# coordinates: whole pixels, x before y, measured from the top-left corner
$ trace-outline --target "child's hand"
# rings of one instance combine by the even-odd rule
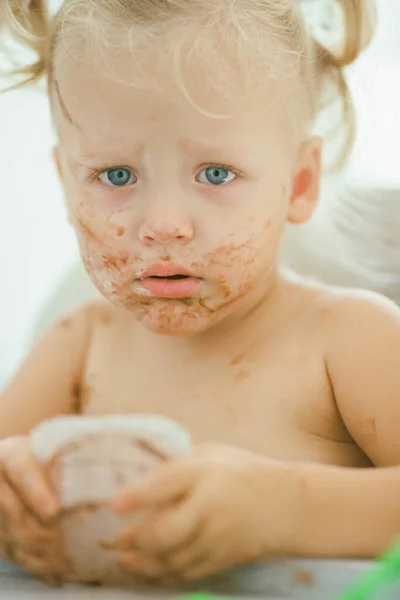
[[[113,547],[123,551],[121,566],[136,578],[154,584],[167,584],[179,581],[197,580],[235,566],[259,560],[267,555],[286,552],[286,541],[290,539],[292,521],[290,517],[297,500],[293,486],[293,477],[288,476],[288,465],[259,457],[249,452],[222,446],[209,446],[196,449],[189,457],[169,462],[140,485],[114,499],[111,506],[122,514],[150,508],[149,516],[122,534]]]
[[[56,520],[60,508],[56,496],[41,467],[31,453],[29,437],[12,437],[0,441],[0,555],[6,560],[14,562],[26,570],[52,584],[61,583],[67,566],[61,552]]]

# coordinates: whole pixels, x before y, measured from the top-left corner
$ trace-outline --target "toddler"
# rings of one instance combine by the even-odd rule
[[[148,518],[121,534],[114,544],[121,551],[121,564],[130,574],[154,583],[195,580],[234,566],[279,555],[369,557],[381,552],[399,531],[400,459],[400,311],[394,304],[376,294],[316,285],[287,274],[279,268],[280,242],[286,223],[301,224],[311,218],[319,196],[322,140],[312,132],[317,117],[325,106],[342,102],[346,147],[351,139],[353,121],[343,69],[357,58],[372,36],[374,10],[369,0],[344,0],[334,3],[342,16],[343,36],[326,48],[304,17],[304,0],[66,0],[52,19],[44,0],[3,0],[2,21],[38,55],[32,66],[16,68],[17,84],[46,79],[58,141],[54,154],[86,270],[105,299],[93,301],[57,322],[40,340],[1,399],[0,441],[1,481],[0,552],[41,577],[59,577],[68,568],[59,550],[56,522],[61,508],[44,471],[33,458],[27,434],[40,422],[59,415],[155,414],[171,418],[189,431],[195,444],[188,457],[167,461],[140,484],[112,500],[114,510],[124,513],[156,508]]]

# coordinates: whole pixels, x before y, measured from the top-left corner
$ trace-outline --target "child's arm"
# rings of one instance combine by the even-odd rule
[[[376,466],[400,465],[400,309],[390,301],[371,293],[360,293],[352,298],[346,297],[339,301],[327,317],[327,337],[329,346],[326,351],[326,363],[337,405],[346,426],[355,441]]]
[[[31,429],[43,420],[57,415],[75,412],[92,324],[92,306],[88,306],[56,323],[42,338],[28,357],[13,382],[0,398],[0,522],[0,556],[15,563],[51,583],[61,583],[69,569],[62,552],[57,519],[60,509],[59,501],[45,471],[32,454],[28,435]]]
[[[40,340],[29,355],[11,384],[0,397],[0,439],[11,436],[28,434],[31,429],[43,420],[57,415],[75,413],[79,398],[79,389],[90,332],[90,323],[92,306],[89,305],[64,318],[55,324]]]
[[[293,510],[293,515],[297,515],[288,547],[290,554],[307,557],[328,558],[367,558],[376,557],[389,548],[400,534],[400,467],[355,469],[310,464],[294,466],[293,477],[300,492]]]
[[[301,513],[304,519],[304,533],[298,545],[299,553],[321,556],[372,556],[383,551],[400,532],[400,309],[389,301],[372,294],[358,294],[352,298],[345,297],[327,314],[326,331],[330,345],[326,353],[326,364],[338,407],[345,424],[356,443],[377,467],[394,467],[377,469],[348,469],[313,466],[306,467],[301,474],[305,482]]]

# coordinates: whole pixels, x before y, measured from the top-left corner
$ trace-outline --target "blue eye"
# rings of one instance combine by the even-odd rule
[[[217,166],[212,166],[202,170],[199,174],[197,178],[199,182],[204,183],[208,183],[215,186],[226,184],[236,178],[236,175],[231,171],[223,167]]]
[[[109,169],[100,174],[99,178],[102,183],[111,187],[124,187],[133,183],[136,183],[137,179],[135,175],[128,169],[123,167]]]

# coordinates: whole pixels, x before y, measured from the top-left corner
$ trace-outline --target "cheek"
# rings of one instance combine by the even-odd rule
[[[124,211],[118,210],[102,215],[89,197],[78,204],[72,217],[80,247],[82,259],[89,274],[100,291],[107,296],[118,294],[119,290],[135,277],[135,273],[140,268],[141,258],[126,250],[125,243],[126,227],[122,224]]]
[[[220,243],[216,249],[205,256],[207,271],[214,280],[218,281],[224,299],[229,302],[245,296],[257,287],[270,272],[275,265],[280,235],[280,229],[270,217],[255,226],[244,229],[243,224],[239,232],[233,231]]]
[[[242,214],[238,213],[229,223],[227,233],[216,247],[214,251],[208,254],[207,261],[211,272],[220,283],[221,289],[225,298],[232,300],[243,297],[267,281],[277,265],[278,254],[281,238],[286,222],[289,203],[289,185],[280,180],[268,185],[262,197],[257,193],[257,198],[249,198],[246,207]]]
[[[215,250],[209,253],[206,257],[210,267],[224,268],[225,272],[239,274],[253,271],[259,268],[260,260],[264,267],[268,266],[268,262],[273,259],[278,247],[284,224],[284,220],[273,216],[268,216],[264,214],[263,218],[256,216],[249,216],[246,221],[242,220],[237,227],[232,227],[228,233],[217,246]]]
[[[129,208],[106,207],[92,198],[89,194],[86,194],[80,202],[74,206],[70,207],[70,212],[79,238],[83,237],[95,244],[108,246],[117,248],[121,246],[121,239],[126,232],[126,223]]]

